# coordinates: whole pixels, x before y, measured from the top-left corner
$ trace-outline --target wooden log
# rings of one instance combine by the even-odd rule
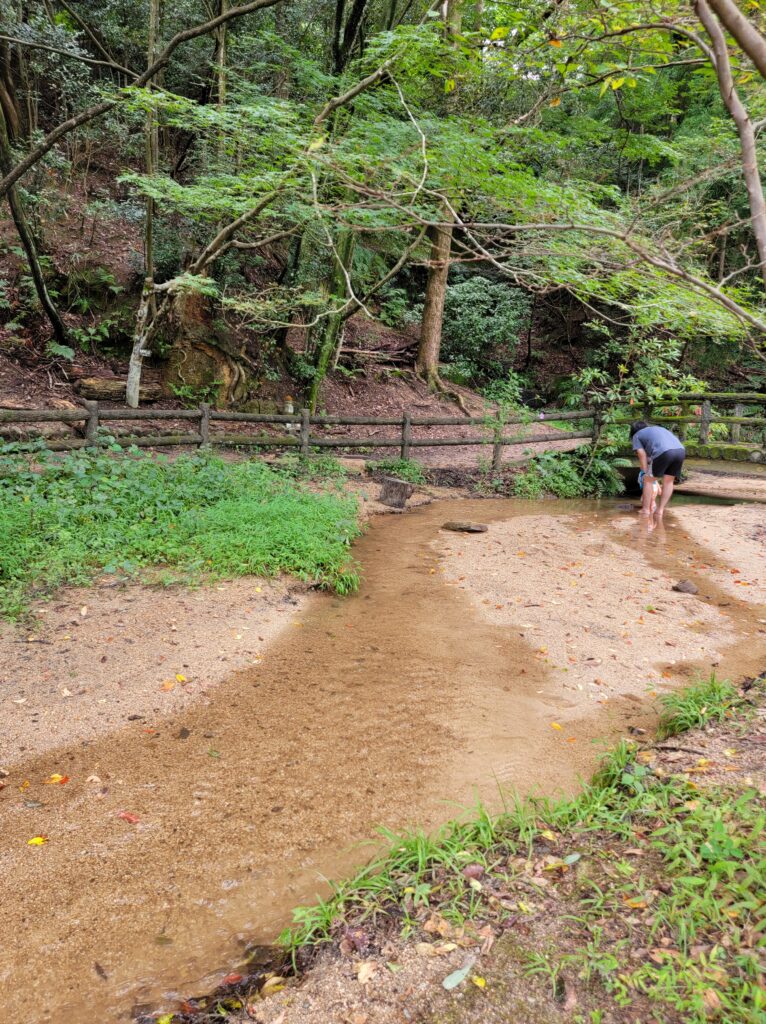
[[[78,381],[76,387],[78,394],[85,398],[100,400],[125,401],[126,381],[119,378],[95,377],[87,377]],[[140,387],[140,401],[155,401],[160,399],[162,395],[162,388],[157,384],[148,383]]]
[[[155,420],[197,420],[201,417],[198,409],[159,409],[99,408],[99,416],[102,421],[113,421],[118,420],[122,421]]]
[[[170,447],[190,445],[198,445],[201,441],[200,434],[190,434],[145,436],[119,436],[114,439],[115,443],[123,447]],[[46,449],[53,451],[71,451],[91,446],[87,438],[69,440],[51,440],[46,442]],[[27,444],[23,443],[18,446],[20,450],[30,450],[37,447],[36,443]]]
[[[335,437],[327,438],[313,437],[309,440],[311,447],[342,448],[371,448],[384,447],[401,448],[401,438],[366,438],[368,439]],[[418,443],[411,441],[411,446]]]
[[[251,422],[256,423],[279,423],[286,424],[295,422],[297,417],[296,415],[235,412],[227,410],[219,410],[211,409],[210,414],[211,421]]]
[[[224,434],[215,434],[210,437],[211,445],[246,447],[272,447],[276,448],[297,446],[300,442],[298,437],[285,434],[280,436],[270,435]]]
[[[406,481],[393,477],[384,477],[383,484],[379,500],[381,503],[393,508],[404,508],[408,499],[414,491],[413,485]]]
[[[89,414],[83,409],[8,409],[0,408],[0,423],[24,423],[47,422],[86,422]]]

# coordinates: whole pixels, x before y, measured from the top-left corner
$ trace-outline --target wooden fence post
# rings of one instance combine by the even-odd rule
[[[730,425],[729,439],[733,443],[737,443],[740,441],[741,433],[741,424],[735,423]],[[744,414],[744,405],[739,403],[734,405],[733,414],[736,417],[742,417]]]
[[[310,410],[304,407],[301,411],[300,446],[300,454],[303,456],[309,456],[310,419]]]
[[[685,421],[678,425],[678,436],[682,443],[686,442],[686,437],[688,425]],[[683,417],[689,416],[691,407],[688,403],[682,403],[680,407],[681,410],[680,415]]]
[[[705,400],[702,404],[702,410],[699,428],[699,440],[701,444],[707,444],[709,439],[709,431],[712,418],[712,406],[710,400]]]
[[[403,413],[402,422],[402,440],[400,452],[400,456],[401,460],[408,460],[410,456],[411,428],[411,412],[408,410]]]
[[[598,444],[602,427],[602,419],[598,409],[594,408],[593,413],[592,443],[594,447]]]
[[[86,422],[86,426],[85,435],[88,446],[96,446],[98,441],[99,417],[99,403],[95,400],[82,400],[82,403],[88,413],[88,418]]]
[[[201,449],[210,449],[210,403],[200,403],[200,431],[201,441],[199,447]]]
[[[499,473],[502,468],[502,452],[503,448],[502,437],[503,426],[502,423],[495,427],[494,434],[493,450],[492,469],[494,473]]]

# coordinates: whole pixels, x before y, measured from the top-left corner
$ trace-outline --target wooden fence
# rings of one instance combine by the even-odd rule
[[[17,424],[51,422],[83,424],[83,438],[49,439],[45,445],[53,451],[66,451],[97,445],[100,430],[112,422],[159,421],[189,421],[197,427],[193,432],[115,437],[120,446],[165,447],[188,445],[206,448],[216,445],[268,448],[296,448],[305,456],[315,449],[398,448],[401,459],[409,459],[414,449],[425,447],[470,446],[492,446],[493,469],[501,467],[504,446],[523,445],[529,447],[570,440],[597,441],[606,422],[603,410],[592,408],[579,411],[552,410],[513,417],[417,417],[406,411],[399,417],[311,415],[306,408],[294,413],[248,413],[214,409],[203,403],[198,408],[181,410],[104,408],[96,401],[81,400],[82,408],[64,409],[0,409],[0,432],[4,422]],[[633,418],[642,417],[674,427],[681,438],[685,438],[690,423],[699,427],[699,444],[707,444],[712,424],[727,424],[730,442],[740,443],[742,428],[764,428],[766,418],[745,414],[746,407],[766,407],[766,394],[756,393],[741,394],[721,393],[672,395],[649,406],[636,406]],[[312,427],[353,427],[381,426],[398,428],[395,437],[312,435]],[[506,434],[506,428],[540,423],[546,420],[576,424],[590,421],[587,428],[550,431],[530,438],[526,433]],[[470,437],[413,437],[413,427],[484,427],[482,435]],[[282,426],[283,434],[248,434],[213,430],[216,423]],[[733,416],[713,415],[713,405],[733,405]],[[682,409],[678,415],[654,415],[654,410],[669,406]],[[608,423],[629,424],[628,418],[608,419]]]
[[[134,436],[116,436],[115,441],[122,446],[165,447],[184,445],[207,447],[217,445],[265,448],[296,448],[305,456],[315,449],[398,448],[401,459],[410,459],[412,450],[422,447],[492,445],[493,467],[500,468],[504,446],[520,444],[536,445],[556,441],[594,439],[594,429],[549,432],[533,438],[523,434],[509,436],[504,433],[506,427],[524,425],[539,421],[537,416],[511,417],[502,421],[484,417],[417,417],[406,411],[399,417],[311,415],[306,408],[292,414],[250,413],[216,410],[205,403],[194,409],[172,410],[102,408],[98,402],[82,400],[83,409],[28,409],[18,410],[0,409],[0,431],[3,423],[24,423],[55,422],[84,424],[83,438],[47,440],[46,447],[55,451],[68,451],[96,445],[99,439],[99,430],[110,422],[192,420],[198,428],[195,432]],[[312,435],[311,428],[329,426],[382,426],[399,428],[396,437],[359,437]],[[413,436],[413,427],[465,426],[486,427],[483,436],[422,438]],[[213,432],[213,424],[223,422],[282,426],[284,434],[242,434],[230,432]],[[556,411],[544,413],[544,418],[576,422],[593,419],[593,411]]]

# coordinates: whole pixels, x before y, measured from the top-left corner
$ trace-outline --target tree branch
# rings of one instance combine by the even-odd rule
[[[247,3],[233,7],[213,18],[176,34],[168,43],[155,61],[136,79],[134,86],[143,87],[165,67],[174,51],[185,42],[209,33],[230,20],[279,4],[285,0],[251,0]],[[76,128],[98,117],[112,109],[121,102],[121,98],[114,98],[94,105],[64,122],[50,133],[21,161],[0,182],[0,198],[63,137]]]

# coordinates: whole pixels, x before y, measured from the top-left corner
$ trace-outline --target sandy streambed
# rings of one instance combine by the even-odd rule
[[[361,593],[348,599],[316,594],[252,663],[208,689],[203,699],[162,710],[176,690],[156,691],[159,712],[37,752],[10,750],[0,801],[0,895],[5,933],[16,938],[0,950],[0,1017],[18,1023],[124,1021],[137,1006],[172,1005],[177,994],[209,989],[233,964],[246,940],[269,940],[289,919],[291,906],[313,899],[325,876],[343,875],[368,855],[357,843],[374,835],[376,825],[434,824],[454,815],[477,795],[498,803],[498,780],[525,792],[571,791],[596,762],[595,738],[612,738],[652,716],[641,701],[648,686],[669,685],[692,669],[719,661],[721,670],[753,671],[763,659],[761,592],[754,586],[731,593],[709,576],[697,599],[670,595],[669,586],[694,563],[723,568],[729,558],[698,542],[678,525],[686,515],[720,510],[680,508],[667,516],[665,536],[635,533],[635,521],[612,508],[582,503],[438,502],[409,515],[378,519],[355,548],[365,572]],[[489,521],[487,534],[464,538],[438,531],[445,519]],[[169,665],[158,663],[155,687],[190,660],[191,633]],[[167,635],[171,595],[157,594],[156,614],[160,637]],[[165,654],[147,629],[141,650]],[[66,784],[45,784],[53,773],[70,777]],[[213,632],[203,643],[226,651]],[[225,621],[226,627],[241,630],[248,620]],[[42,846],[27,845],[37,835],[48,837]],[[244,593],[245,609],[259,607]]]

